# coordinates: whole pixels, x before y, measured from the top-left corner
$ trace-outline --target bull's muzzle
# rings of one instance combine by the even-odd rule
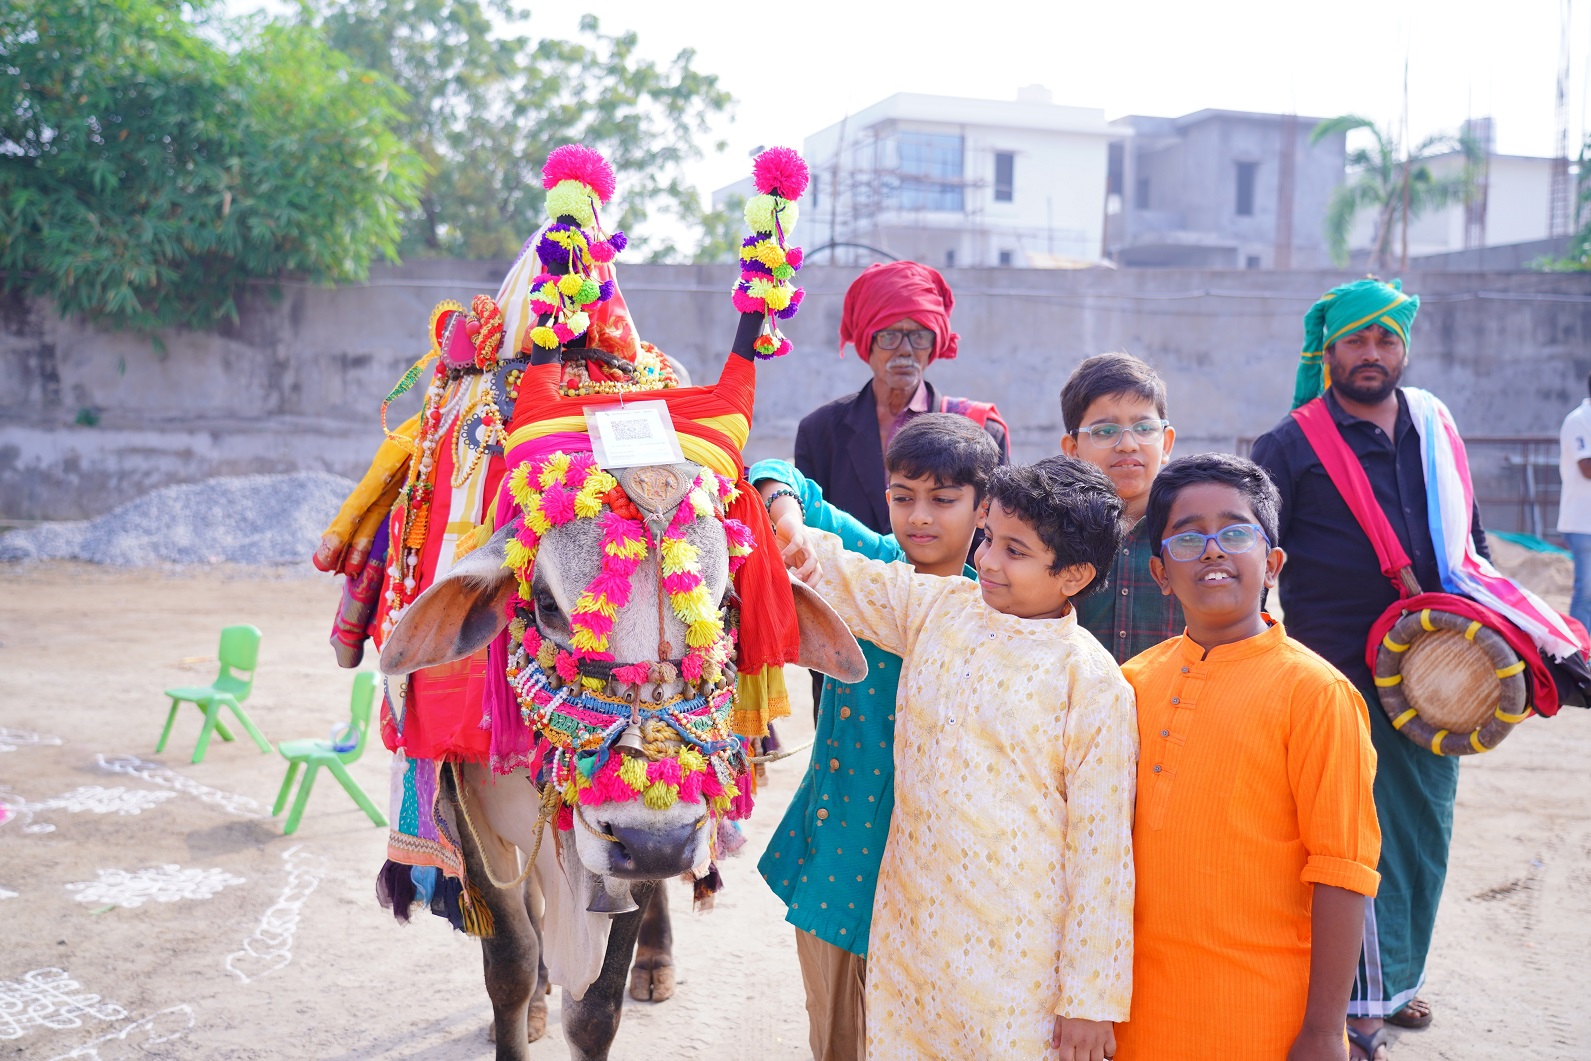
[[[707,827],[703,821],[662,828],[633,827],[614,824],[609,827],[614,842],[609,845],[609,874],[619,878],[633,880],[659,880],[680,874],[693,868],[697,855],[697,837],[700,829]]]

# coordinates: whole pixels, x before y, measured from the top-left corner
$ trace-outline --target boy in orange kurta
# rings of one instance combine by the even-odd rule
[[[1278,494],[1258,465],[1229,455],[1205,454],[1170,463],[1154,481],[1146,516],[1154,554],[1150,569],[1163,592],[1176,595],[1187,617],[1186,633],[1134,657],[1122,669],[1136,693],[1141,744],[1134,836],[1137,887],[1132,1019],[1117,1028],[1117,1061],[1205,1057],[1260,1061],[1343,1061],[1347,1003],[1361,941],[1365,897],[1375,894],[1380,837],[1371,793],[1375,765],[1364,701],[1348,680],[1262,612],[1262,600],[1286,557],[1275,547]]]

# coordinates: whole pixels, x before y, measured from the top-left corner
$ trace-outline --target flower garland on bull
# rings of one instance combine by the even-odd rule
[[[623,491],[588,453],[551,448],[555,440],[573,444],[587,431],[583,406],[566,401],[528,401],[537,418],[515,422],[508,455],[513,469],[505,486],[517,513],[507,560],[521,583],[505,641],[505,674],[523,721],[534,733],[533,770],[560,793],[558,825],[570,829],[578,803],[638,799],[660,808],[682,799],[707,801],[713,812],[737,819],[750,813],[753,782],[737,735],[761,736],[769,719],[789,713],[778,665],[795,658],[793,611],[781,562],[758,542],[774,541],[765,511],[744,482],[740,453],[749,432],[755,378],[750,359],[788,352],[788,343],[773,351],[762,340],[777,331],[765,289],[756,311],[742,305],[742,329],[718,385],[664,394],[687,458],[705,469],[689,489],[659,542]],[[571,647],[561,648],[538,632],[528,598],[536,547],[547,530],[575,518],[601,519],[604,532],[604,567],[573,609]],[[688,652],[681,660],[612,667],[606,637],[629,595],[629,574],[654,551],[661,559],[663,582],[676,616],[688,625]],[[766,599],[752,617],[753,667],[741,660],[734,612],[718,614],[708,599],[683,528],[709,515],[722,521],[730,549],[732,576],[740,589],[743,567],[754,558],[753,595]],[[783,252],[791,202],[805,186],[805,165],[795,153],[782,149],[759,161],[758,177],[774,219],[764,236]],[[610,753],[640,722],[665,724],[678,739],[677,752],[648,753],[649,761]],[[690,684],[672,703],[647,708],[605,692],[609,678],[628,685],[681,678]],[[800,303],[790,270],[772,280],[795,296],[779,303],[784,309]],[[541,328],[559,311],[543,279]],[[528,385],[547,387],[544,370],[532,367]],[[518,759],[498,759],[494,743],[494,767],[511,768]],[[607,669],[582,667],[583,662],[609,664]],[[785,608],[773,604],[782,589]],[[738,505],[739,520],[726,512]]]
[[[505,561],[519,581],[519,597],[512,605],[506,675],[520,705],[521,719],[536,736],[530,767],[539,787],[551,786],[562,796],[556,827],[572,829],[576,805],[639,800],[660,811],[681,801],[706,804],[714,817],[744,819],[753,809],[749,762],[732,726],[734,622],[711,602],[686,531],[697,520],[718,519],[727,539],[731,575],[738,571],[755,544],[751,529],[723,512],[737,494],[733,482],[706,468],[689,487],[658,541],[614,477],[598,467],[591,453],[559,451],[515,467],[506,485],[518,512]],[[602,567],[571,610],[571,647],[561,647],[538,631],[529,601],[536,552],[547,531],[578,519],[596,520],[603,532]],[[628,604],[633,573],[649,555],[658,560],[670,609],[687,626],[686,651],[682,659],[634,663],[593,669],[582,663],[613,664],[608,638],[618,611]],[[626,686],[684,681],[682,693],[649,706],[606,692],[610,680]],[[643,757],[614,754],[615,747],[647,730],[653,734]]]

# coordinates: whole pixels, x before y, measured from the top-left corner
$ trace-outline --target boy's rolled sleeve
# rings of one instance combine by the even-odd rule
[[[904,558],[904,551],[893,535],[881,535],[847,512],[827,502],[820,487],[787,462],[775,459],[767,459],[758,462],[747,472],[747,480],[755,485],[762,481],[776,481],[788,487],[796,494],[802,507],[804,523],[809,527],[837,535],[848,550],[875,559],[891,561]]]
[[[823,570],[813,588],[833,607],[858,639],[869,641],[884,651],[903,657],[909,654],[925,615],[945,593],[976,585],[968,580],[917,574],[909,564],[880,562],[846,550],[838,537],[823,531],[811,530],[812,550]]]
[[[1293,704],[1288,751],[1289,778],[1298,811],[1300,836],[1307,853],[1302,882],[1339,888],[1374,897],[1380,880],[1377,870],[1381,839],[1372,793],[1376,759],[1370,740],[1365,702],[1347,679],[1336,676],[1310,695],[1300,691]]]
[[[1060,960],[1062,991],[1054,1012],[1070,1019],[1123,1021],[1129,1018],[1132,984],[1135,878],[1132,838],[1138,745],[1135,694],[1113,665],[1097,680],[1075,685],[1065,737],[1065,778],[1066,812],[1065,867],[1069,896],[1064,915]]]

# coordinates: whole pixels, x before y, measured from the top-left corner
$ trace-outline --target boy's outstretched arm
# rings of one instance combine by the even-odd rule
[[[1343,888],[1317,883],[1313,887],[1312,914],[1312,943],[1308,995],[1303,1025],[1287,1056],[1287,1061],[1342,1061],[1346,1056],[1344,1029],[1347,1006],[1361,948],[1366,900],[1364,895]]]
[[[747,471],[747,478],[761,493],[766,505],[771,494],[784,488],[795,493],[806,526],[836,534],[848,550],[875,559],[890,561],[904,559],[904,551],[893,535],[880,534],[850,514],[827,501],[819,485],[801,473],[798,468],[782,460],[768,459],[757,462]],[[770,507],[770,516],[778,516]],[[782,497],[775,505],[785,503]]]

